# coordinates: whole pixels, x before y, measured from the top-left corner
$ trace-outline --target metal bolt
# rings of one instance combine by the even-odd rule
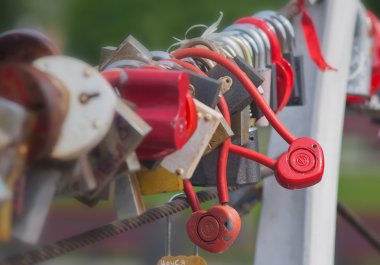
[[[207,113],[204,117],[204,120],[207,121],[207,122],[212,120],[212,116],[211,115]]]
[[[91,68],[85,68],[83,71],[83,76],[87,78],[90,77],[91,77],[92,73],[93,73],[93,69]]]
[[[178,168],[178,170],[177,168],[175,172],[177,176],[180,176],[184,174],[184,169],[182,168]]]

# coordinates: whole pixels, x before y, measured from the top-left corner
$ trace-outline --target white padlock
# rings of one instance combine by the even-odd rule
[[[49,56],[35,60],[33,65],[39,69],[53,76],[58,79],[64,84],[68,91],[69,97],[69,105],[60,136],[52,152],[52,157],[61,160],[68,160],[77,158],[86,153],[96,146],[106,134],[110,127],[114,117],[117,97],[113,89],[110,85],[95,68],[79,60],[70,57],[62,56]]]

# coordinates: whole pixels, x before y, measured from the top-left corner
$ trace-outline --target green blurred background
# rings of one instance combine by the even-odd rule
[[[229,25],[237,18],[266,9],[278,9],[288,1],[278,0],[261,1],[235,0],[204,1],[198,0],[189,1],[171,0],[162,1],[146,0],[137,1],[127,0],[54,0],[3,0],[0,4],[0,31],[18,27],[34,28],[44,32],[58,43],[65,54],[80,58],[94,65],[99,61],[100,47],[108,45],[117,45],[129,34],[133,35],[151,50],[166,50],[174,41],[172,37],[183,38],[185,30],[196,23],[209,25],[217,19],[221,10],[225,14],[220,28]],[[361,215],[368,224],[380,234],[380,146],[377,136],[379,126],[372,125],[368,118],[348,113],[345,123],[345,131],[342,148],[341,176],[339,186],[339,198]],[[154,226],[149,226],[104,242],[58,259],[44,263],[52,265],[67,264],[155,264],[154,260],[163,252],[163,223],[159,223]],[[115,217],[110,204],[104,203],[92,210],[70,200],[56,202],[49,217],[42,241],[51,241],[92,228],[111,220]],[[336,264],[380,264],[380,256],[338,217],[337,230]],[[252,264],[255,237],[260,205],[242,221],[244,227],[235,248],[223,255],[211,255],[201,252],[206,256],[210,264]],[[191,246],[186,240],[184,228],[185,218],[175,217],[174,240],[178,242],[176,252],[184,254],[191,254]],[[380,16],[380,0],[367,0],[365,5]],[[156,205],[165,201],[169,196],[146,197],[148,205]],[[261,145],[266,144],[268,132],[264,130],[261,134]]]

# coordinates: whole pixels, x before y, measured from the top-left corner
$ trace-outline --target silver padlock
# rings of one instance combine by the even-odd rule
[[[350,71],[347,87],[347,92],[348,96],[357,96],[367,98],[370,94],[370,83],[372,71],[372,59],[371,51],[372,53],[373,40],[371,35],[370,37],[370,23],[368,20],[367,11],[363,5],[360,5],[357,15],[356,19],[356,23],[354,35],[354,41],[351,55],[350,66],[349,73]]]
[[[138,181],[136,175],[127,171],[125,171],[115,177],[112,186],[114,190],[114,196],[113,200],[117,215],[118,219],[124,219],[140,215],[145,212],[145,206]]]
[[[98,69],[102,71],[108,68],[117,68],[121,66],[116,67],[114,64],[119,61],[128,60],[133,61],[140,62],[144,64],[152,64],[153,60],[152,61],[152,56],[148,49],[147,49],[135,38],[131,34],[115,49],[109,47],[103,48],[102,53],[103,54],[101,63]]]
[[[111,128],[101,143],[90,152],[88,158],[97,184],[95,189],[88,195],[93,199],[95,198],[103,191],[123,165],[128,164],[130,168],[137,164],[132,158],[127,158],[134,155],[135,150],[152,128],[136,114],[133,110],[120,100],[118,100],[117,107],[117,113],[113,121]],[[135,167],[139,168],[139,164]]]
[[[34,244],[38,242],[40,236],[52,202],[56,192],[56,188],[60,178],[63,176],[62,170],[59,165],[52,162],[45,163],[29,170],[26,177],[27,179],[24,197],[24,210],[21,215],[17,215],[13,221],[12,234],[13,237],[25,243]]]
[[[108,82],[102,77],[98,71],[89,65],[79,60],[64,56],[49,56],[35,60],[33,65],[42,71],[47,73],[58,79],[64,84],[69,96],[69,107],[62,127],[60,136],[51,154],[52,158],[64,161],[76,159],[92,150],[104,137],[109,130],[115,111],[117,100],[116,94]]]

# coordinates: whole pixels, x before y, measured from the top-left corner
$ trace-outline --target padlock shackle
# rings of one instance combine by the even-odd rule
[[[245,18],[241,18],[234,22],[234,24],[246,24],[253,25],[264,31],[268,38],[270,42],[271,48],[271,53],[272,63],[280,62],[283,56],[282,57],[281,47],[280,43],[276,34],[266,23],[266,22],[260,19],[252,17],[243,17]]]
[[[280,43],[276,34],[270,26],[263,20],[258,18],[252,17],[245,17],[235,21],[235,24],[247,24],[252,25],[257,27],[261,30],[265,32],[269,40],[271,48],[271,52],[272,64],[276,65],[277,71],[277,79],[278,93],[281,100],[278,105],[278,110],[276,111],[281,111],[287,104],[290,99],[292,92],[294,84],[294,75],[292,67],[283,57]]]
[[[263,112],[265,116],[274,128],[285,141],[291,144],[296,138],[281,122],[265,100],[258,91],[256,86],[252,82],[246,74],[235,64],[223,56],[215,52],[208,50],[197,48],[187,48],[174,51],[172,54],[174,56],[178,59],[182,59],[188,57],[200,57],[208,59],[216,62],[224,67],[236,76],[237,79],[242,83],[244,87],[251,96],[255,102],[260,108]]]
[[[200,203],[193,186],[189,179],[183,179],[183,189],[192,210],[192,212],[195,212],[201,210],[201,208]]]
[[[229,148],[230,152],[237,155],[244,157],[248,159],[253,160],[273,170],[275,170],[276,164],[276,160],[258,152],[253,150],[248,149],[239,145],[231,144]]]
[[[229,201],[228,187],[227,178],[227,170],[228,156],[231,143],[231,139],[229,136],[223,143],[220,147],[219,150],[217,169],[217,187],[220,204],[227,204]],[[218,106],[221,113],[229,126],[231,126],[231,119],[228,106],[226,101],[224,97],[222,96],[219,101]]]
[[[168,59],[162,59],[159,61],[166,61],[173,62],[177,64],[185,69],[189,70],[190,71],[194,72],[200,75],[208,77],[207,76],[202,70],[201,70],[195,66],[190,63],[175,58],[172,58]]]

